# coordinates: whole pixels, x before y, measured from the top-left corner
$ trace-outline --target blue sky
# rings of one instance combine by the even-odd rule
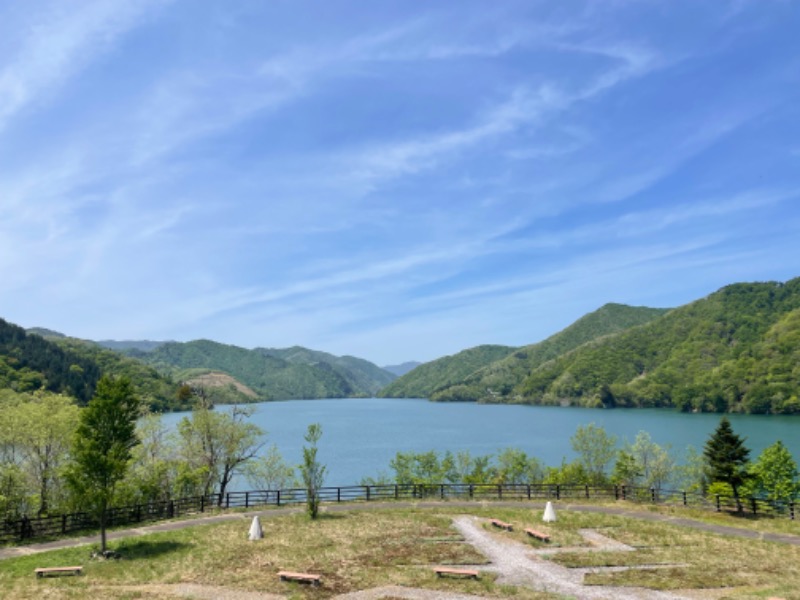
[[[483,343],[521,345],[539,341],[607,302],[663,307],[684,304],[737,281],[787,280],[800,274],[800,13],[796,3],[764,0],[525,2],[178,1],[142,0],[0,2],[0,317],[27,327],[42,326],[90,339],[211,339],[247,347],[298,345],[366,358],[380,364],[432,359]]]

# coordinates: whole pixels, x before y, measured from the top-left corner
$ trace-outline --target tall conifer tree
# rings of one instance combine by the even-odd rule
[[[722,482],[731,485],[738,510],[742,510],[739,498],[739,488],[750,477],[747,469],[750,450],[745,447],[743,438],[735,434],[727,417],[723,417],[719,425],[704,446],[704,456],[707,463],[709,481],[714,482]]]

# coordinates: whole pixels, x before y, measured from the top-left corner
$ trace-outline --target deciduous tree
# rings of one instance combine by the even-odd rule
[[[67,474],[67,482],[73,490],[98,517],[101,529],[101,552],[105,553],[107,549],[106,531],[107,513],[117,485],[124,477],[130,463],[132,450],[138,442],[136,434],[136,421],[139,415],[140,403],[134,392],[131,381],[126,378],[113,379],[105,375],[98,382],[94,396],[82,411],[72,445],[72,463]]]
[[[319,491],[324,482],[325,466],[320,463],[317,457],[317,453],[318,449],[317,445],[322,433],[321,424],[310,424],[308,428],[307,432],[304,438],[309,445],[303,447],[303,463],[300,468],[306,490],[306,497],[307,513],[311,519],[316,519],[318,515],[320,499],[319,498]]]
[[[757,459],[750,467],[749,471],[752,477],[748,491],[755,496],[762,497],[768,500],[780,502],[788,502],[800,495],[800,484],[798,480],[798,467],[790,452],[780,440],[762,451]]]
[[[181,439],[181,453],[193,468],[205,469],[206,479],[204,487],[204,495],[217,491],[221,502],[233,477],[242,470],[247,463],[256,456],[263,445],[262,439],[264,434],[262,429],[248,420],[256,408],[249,406],[233,405],[229,410],[219,411],[203,407],[196,408],[190,417],[184,417],[178,425],[178,429]]]
[[[578,455],[577,460],[583,467],[590,479],[590,483],[594,485],[602,485],[608,480],[607,468],[614,458],[616,453],[616,436],[610,435],[602,427],[590,422],[590,424],[578,426],[577,430],[570,440],[572,448]]]

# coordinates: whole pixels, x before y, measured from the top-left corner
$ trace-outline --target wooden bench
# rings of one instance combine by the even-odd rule
[[[477,579],[479,574],[478,571],[472,570],[449,568],[450,567],[435,567],[434,570],[437,576],[440,577],[446,574],[448,575],[459,576],[467,577]]]
[[[547,534],[528,528],[526,528],[525,531],[528,535],[544,542],[549,542],[551,537]]]
[[[81,575],[83,566],[71,566],[69,567],[60,567],[38,568],[35,569],[36,578],[40,578],[50,574],[66,574]]]
[[[513,531],[513,526],[510,524],[500,520],[496,519],[491,519],[491,524],[496,527],[509,531]]]
[[[300,573],[296,572],[280,571],[278,575],[282,581],[295,581],[307,583],[311,583],[316,586],[320,584],[321,576],[317,574]]]

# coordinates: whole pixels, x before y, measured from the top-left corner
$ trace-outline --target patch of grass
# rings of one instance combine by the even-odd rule
[[[557,523],[541,523],[541,511],[524,507],[477,506],[466,508],[444,504],[436,508],[324,513],[317,522],[300,513],[263,518],[264,540],[248,542],[249,518],[124,539],[111,545],[123,555],[119,561],[90,561],[88,546],[8,559],[0,563],[0,596],[16,599],[61,598],[169,598],[169,584],[186,583],[279,594],[296,598],[325,599],[332,595],[388,585],[409,586],[493,597],[513,597],[522,600],[556,599],[554,595],[497,583],[493,575],[484,571],[479,580],[435,577],[433,565],[481,565],[487,562],[452,526],[452,517],[467,513],[484,519],[483,528],[497,538],[538,548],[577,548],[573,551],[549,555],[550,560],[568,567],[626,566],[633,567],[660,565],[664,567],[588,574],[585,579],[587,584],[637,586],[663,590],[729,588],[726,598],[798,598],[800,587],[800,547],[716,535],[662,522],[643,521],[623,516],[559,510]],[[588,544],[578,530],[591,528],[610,538],[640,549],[636,552],[582,551]],[[84,576],[35,579],[33,568],[83,564]],[[319,573],[323,577],[320,588],[280,581],[276,575],[279,570]],[[534,541],[523,532],[526,526],[551,534],[551,544]],[[514,532],[506,532],[489,525],[490,517],[513,523]]]

